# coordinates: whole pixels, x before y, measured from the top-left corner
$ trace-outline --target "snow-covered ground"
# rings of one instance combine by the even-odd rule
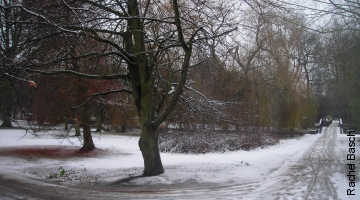
[[[268,199],[316,199],[325,197],[314,194],[323,192],[317,190],[316,178],[321,175],[313,170],[316,163],[308,162],[312,167],[306,170],[304,166],[300,167],[301,163],[306,165],[306,160],[313,156],[311,152],[320,151],[326,138],[336,143],[332,144],[326,144],[333,153],[329,153],[337,164],[333,171],[329,172],[330,181],[328,189],[333,188],[335,194],[327,199],[333,199],[337,197],[341,199],[358,199],[360,195],[360,184],[358,176],[355,189],[356,196],[349,196],[345,194],[349,187],[345,169],[347,165],[346,155],[349,150],[348,136],[339,134],[340,129],[334,125],[324,129],[326,134],[305,135],[301,137],[283,140],[277,145],[251,151],[241,151],[195,155],[189,155],[169,153],[160,153],[166,173],[152,177],[139,177],[142,173],[143,162],[141,153],[138,147],[138,136],[125,136],[110,134],[92,134],[97,150],[93,153],[68,157],[69,153],[80,148],[81,144],[75,136],[67,139],[60,139],[59,134],[55,131],[44,133],[39,133],[39,138],[27,133],[23,130],[13,129],[0,129],[0,174],[17,174],[27,178],[44,181],[60,183],[64,185],[115,185],[122,188],[129,188],[134,191],[138,188],[157,190],[172,189],[167,195],[157,194],[152,198],[168,198],[171,194],[173,199],[190,197],[195,199],[194,194],[217,199],[221,197],[237,199],[241,197],[245,199],[261,199],[268,196]],[[30,149],[34,147],[41,149],[58,149],[57,157],[42,157],[35,154],[30,154],[23,156],[10,156],[5,152],[15,152],[9,149],[16,149],[18,153],[22,150]],[[359,176],[360,166],[360,141],[357,135],[356,146],[356,171]],[[309,178],[301,183],[300,175]],[[288,186],[289,191],[283,188],[288,184],[292,184],[295,187]],[[64,169],[64,174],[60,178],[60,170]],[[131,193],[129,198],[134,197],[138,194]],[[285,185],[284,187],[273,187],[280,184]],[[300,174],[295,177],[294,173]]]

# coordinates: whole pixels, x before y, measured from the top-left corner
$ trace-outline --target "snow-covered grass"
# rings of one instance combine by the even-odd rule
[[[161,153],[163,164],[165,169],[165,173],[156,177],[139,178],[123,183],[131,185],[166,184],[184,183],[188,182],[205,183],[226,183],[237,182],[240,178],[242,183],[262,178],[266,176],[273,176],[286,170],[286,166],[283,162],[290,162],[301,157],[305,150],[304,146],[308,145],[315,141],[321,135],[306,135],[302,137],[280,141],[278,145],[251,151],[239,151],[220,153],[213,153],[197,155],[191,155],[171,153]],[[93,134],[94,143],[101,153],[92,157],[77,157],[79,156],[58,159],[32,156],[16,158],[2,155],[0,167],[3,169],[20,172],[29,175],[35,176],[36,178],[45,179],[51,175],[58,172],[58,168],[62,167],[67,172],[71,172],[74,177],[61,178],[62,181],[78,183],[105,183],[114,182],[130,177],[142,175],[143,160],[138,145],[138,136],[129,136],[98,134]],[[25,134],[25,130],[6,130],[2,129],[0,132],[0,151],[6,147],[13,147],[22,148],[34,146],[37,147],[44,147],[49,146],[63,149],[71,147],[74,151],[81,147],[81,142],[75,137],[71,137],[67,139],[58,139],[56,132],[39,133],[38,138],[30,134]]]
[[[242,150],[230,152],[201,154],[197,155],[193,154],[160,153],[166,173],[153,177],[137,177],[142,174],[143,166],[142,156],[138,146],[138,135],[129,136],[109,134],[92,134],[97,150],[93,153],[81,155],[69,153],[65,149],[75,151],[81,147],[81,142],[75,137],[70,137],[66,139],[61,139],[56,131],[40,133],[38,137],[28,134],[24,130],[14,129],[0,129],[0,173],[15,173],[35,179],[62,182],[66,184],[114,184],[132,186],[171,185],[194,184],[235,185],[259,182],[269,185],[277,183],[277,177],[287,172],[290,166],[303,157],[309,149],[323,134],[306,135],[294,138],[282,140],[276,145],[249,151]],[[20,156],[3,155],[9,148],[16,149],[30,149],[30,147],[59,149],[69,156],[48,157],[31,154]],[[340,158],[346,159],[345,155],[348,150],[347,136],[337,133],[336,155]],[[347,188],[346,175],[339,172],[333,176],[332,180],[335,184],[339,193]],[[65,172],[61,178],[59,168],[63,169]],[[341,193],[342,199],[348,199],[345,193]],[[358,146],[357,153],[360,149]]]

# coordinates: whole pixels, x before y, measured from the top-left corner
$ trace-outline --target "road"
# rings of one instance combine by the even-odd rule
[[[332,175],[337,172],[345,173],[344,165],[336,156],[334,149],[336,143],[338,126],[333,124],[328,127],[324,127],[322,135],[306,152],[300,159],[288,161],[288,163],[284,163],[283,167],[287,167],[286,173],[273,172],[262,180],[258,180],[241,184],[209,184],[205,185],[193,184],[184,184],[177,186],[154,186],[128,187],[112,185],[80,186],[71,186],[44,182],[25,178],[18,174],[5,174],[0,171],[0,199],[103,199],[204,199],[309,199],[338,199],[338,195],[334,183],[331,179]],[[282,172],[285,170],[278,170]]]

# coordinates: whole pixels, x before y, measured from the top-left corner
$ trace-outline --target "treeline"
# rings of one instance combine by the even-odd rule
[[[202,117],[212,118],[211,123],[219,123],[223,126],[246,124],[262,127],[286,128],[290,129],[312,126],[315,120],[329,116],[340,117],[353,126],[357,124],[360,114],[357,95],[358,55],[358,32],[356,19],[344,21],[336,20],[316,31],[310,29],[305,15],[293,10],[290,14],[259,4],[250,8],[244,7],[240,12],[225,6],[216,15],[234,20],[222,25],[236,27],[236,30],[218,40],[207,40],[196,47],[196,58],[200,63],[189,70],[188,87],[184,89],[196,97],[188,97],[185,91],[182,97],[184,105],[190,101],[196,101],[199,105],[192,107],[178,104],[179,112],[187,113],[184,108],[190,109],[189,115],[192,119],[200,113]],[[55,124],[73,122],[74,118],[80,122],[82,105],[85,101],[91,104],[91,115],[96,121],[97,130],[100,130],[103,123],[120,126],[123,131],[128,126],[138,126],[136,109],[132,105],[132,96],[114,93],[126,85],[126,81],[91,81],[75,74],[68,76],[58,70],[70,70],[81,73],[104,74],[113,74],[126,73],[126,65],[114,55],[103,55],[94,52],[106,51],[107,45],[80,35],[67,35],[48,25],[32,24],[11,24],[12,29],[8,29],[9,23],[30,17],[18,7],[10,16],[3,8],[2,19],[2,36],[3,73],[19,70],[23,69],[6,68],[8,60],[17,61],[16,65],[29,66],[30,60],[43,64],[37,70],[55,69],[60,72],[47,76],[38,76],[33,73],[28,75],[26,81],[36,81],[38,88],[23,88],[25,79],[18,77],[17,94],[11,91],[14,84],[9,81],[10,76],[2,76],[2,110],[4,126],[9,126],[10,116],[14,117],[16,112],[31,113],[38,123]],[[72,10],[63,5],[57,5],[58,11],[51,14],[51,18],[62,16]],[[51,0],[48,4],[36,5],[29,5],[30,9],[38,6],[44,10],[54,10]],[[178,56],[173,52],[162,59],[174,63]],[[75,19],[65,17],[62,23],[80,23]],[[105,90],[110,91],[106,95],[92,96]],[[17,3],[10,1],[3,1],[4,6]],[[211,29],[221,29],[213,23]],[[184,116],[172,116],[178,121]],[[93,55],[80,56],[86,52]],[[21,54],[22,59],[15,58]],[[31,30],[31,34],[23,32]],[[350,27],[352,23],[356,28]],[[217,117],[211,117],[214,113]],[[199,94],[192,92],[196,90]]]

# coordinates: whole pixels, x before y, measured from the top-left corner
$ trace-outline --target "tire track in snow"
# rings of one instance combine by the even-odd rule
[[[334,174],[336,167],[334,166],[338,164],[338,162],[334,162],[334,150],[335,140],[337,136],[336,129],[333,124],[330,127],[325,129],[323,137],[320,139],[319,144],[314,146],[308,156],[309,165],[310,165],[313,176],[309,186],[308,185],[308,190],[306,195],[304,199],[309,199],[309,197],[318,197],[318,190],[315,188],[323,188],[327,196],[333,199],[338,199],[337,193],[333,183],[332,183],[329,175]]]
[[[330,180],[331,176],[335,173],[337,168],[340,164],[335,155],[334,148],[337,136],[337,125],[331,125],[328,127],[324,128],[322,137],[317,140],[314,144],[297,163],[291,166],[282,181],[281,187],[274,187],[272,191],[272,196],[276,199],[316,199],[338,199],[337,192],[333,182]],[[275,190],[279,190],[276,193]]]

